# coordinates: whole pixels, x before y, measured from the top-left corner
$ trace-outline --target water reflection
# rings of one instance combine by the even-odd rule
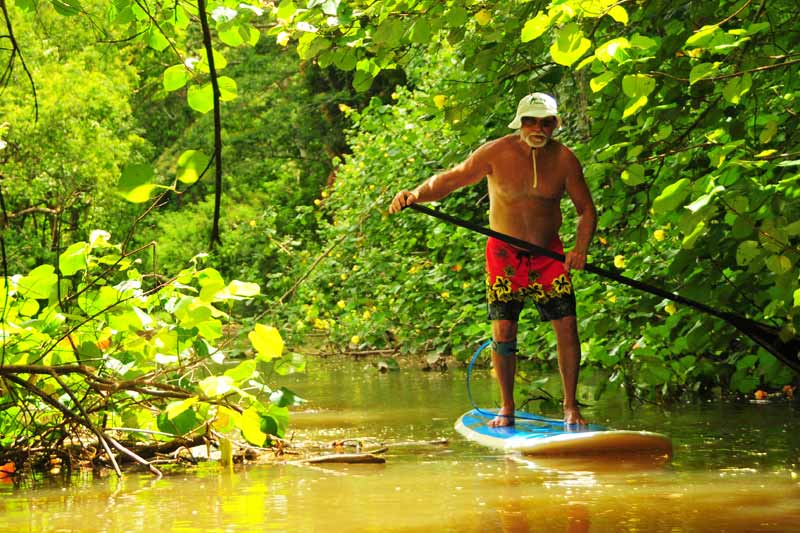
[[[18,489],[0,484],[0,532],[111,532],[410,531],[538,531],[553,532],[800,531],[800,483],[796,474],[800,460],[796,407],[789,405],[703,405],[664,412],[650,407],[632,411],[614,398],[584,411],[595,422],[620,429],[651,430],[671,435],[676,451],[671,464],[654,458],[610,457],[572,458],[527,458],[502,454],[464,441],[452,430],[453,421],[468,408],[462,375],[455,371],[439,374],[407,370],[391,374],[364,373],[360,365],[343,366],[308,377],[295,377],[290,387],[311,402],[292,419],[294,439],[320,442],[366,437],[390,444],[385,465],[250,466],[232,473],[204,468],[155,481],[148,475],[130,475],[120,482],[112,478],[94,480],[89,476],[77,477],[68,486],[44,482]],[[491,376],[473,375],[473,391],[482,405],[493,405]],[[439,439],[450,439],[449,446],[391,446],[392,442]]]

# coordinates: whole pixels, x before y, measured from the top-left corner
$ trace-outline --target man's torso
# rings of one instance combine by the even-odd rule
[[[488,159],[492,169],[488,179],[490,202],[490,226],[495,230],[541,246],[547,246],[558,233],[562,220],[560,201],[563,196],[570,166],[565,163],[565,158],[572,156],[568,149],[559,143],[551,140],[545,147],[536,150],[536,185],[534,189],[534,169],[531,148],[521,142],[518,135],[513,134],[493,141]]]

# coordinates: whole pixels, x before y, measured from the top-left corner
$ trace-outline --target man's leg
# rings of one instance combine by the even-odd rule
[[[582,416],[577,403],[576,394],[581,354],[577,327],[576,316],[567,316],[562,318],[551,321],[557,340],[559,369],[561,374],[564,397],[564,419],[567,424],[587,424]]]
[[[516,365],[516,354],[502,354],[492,349],[492,361],[500,390],[502,404],[498,414],[507,416],[498,416],[487,424],[491,427],[509,426],[514,424],[513,414],[515,410],[514,393],[514,384]],[[518,325],[517,321],[507,320],[492,320],[492,327],[493,338],[496,343],[516,341]]]

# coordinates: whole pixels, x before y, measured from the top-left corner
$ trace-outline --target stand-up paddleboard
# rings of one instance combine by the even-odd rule
[[[672,445],[670,439],[661,434],[643,431],[614,430],[593,424],[584,426],[574,425],[567,425],[561,420],[547,418],[516,410],[514,425],[494,428],[488,426],[488,422],[495,417],[497,410],[473,409],[460,417],[455,425],[455,430],[468,439],[485,446],[532,455],[544,455],[639,454],[672,456]]]

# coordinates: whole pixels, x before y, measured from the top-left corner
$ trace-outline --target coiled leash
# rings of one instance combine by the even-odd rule
[[[527,413],[523,414],[519,414],[519,412],[515,412],[514,416],[510,415],[505,415],[491,412],[480,409],[476,404],[472,396],[470,382],[472,370],[477,359],[482,352],[492,344],[492,340],[487,340],[476,350],[468,365],[466,377],[466,388],[468,397],[471,405],[475,411],[485,416],[495,417],[497,416],[524,420],[528,420],[545,423],[554,426],[562,426],[563,422]]]

